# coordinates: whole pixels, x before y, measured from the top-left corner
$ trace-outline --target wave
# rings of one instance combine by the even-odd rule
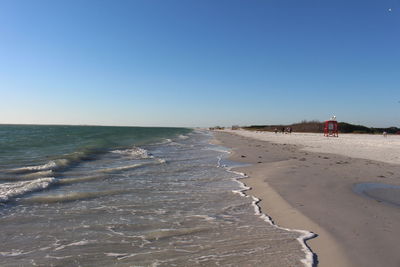
[[[92,181],[97,180],[104,179],[108,176],[102,175],[99,175],[95,176],[89,176],[74,178],[67,178],[59,179],[57,183],[60,184],[70,184],[82,182]]]
[[[44,171],[42,172],[34,173],[26,175],[19,176],[11,175],[4,176],[0,176],[0,181],[13,182],[17,182],[34,180],[40,178],[49,177],[53,177],[53,172],[51,171]]]
[[[40,171],[23,175],[22,178],[23,179],[42,178],[40,177],[51,177],[53,174],[53,170],[43,170],[45,171]]]
[[[40,172],[41,173],[52,171],[56,171],[57,169],[64,168],[70,165],[73,161],[68,159],[62,159],[52,160],[47,163],[42,165],[30,166],[23,167],[9,170],[7,171],[8,173],[21,174],[26,174],[25,177],[34,177],[41,176]]]
[[[130,190],[126,189],[128,190],[112,190],[108,191],[86,192],[71,192],[69,193],[52,195],[38,196],[31,197],[27,199],[22,200],[22,202],[27,203],[50,203],[65,202],[69,202],[79,200],[91,199],[104,196],[109,196],[128,193],[134,191],[130,189]]]
[[[118,171],[124,171],[133,169],[150,164],[148,163],[139,163],[135,164],[129,165],[117,167],[105,168],[98,170],[98,172],[105,173],[113,172]]]
[[[156,159],[155,161],[139,163],[134,164],[130,165],[116,167],[106,168],[101,169],[96,172],[105,173],[106,173],[118,171],[124,171],[133,169],[138,168],[144,166],[157,164],[161,164],[166,163],[166,160],[164,159]]]
[[[179,135],[178,138],[181,139],[185,139],[190,138],[188,136],[184,135]]]
[[[45,189],[49,187],[49,186],[57,181],[54,177],[44,177],[46,178],[42,178],[29,181],[23,181],[12,183],[6,183],[0,184],[0,202],[6,202],[13,198],[23,195],[26,193]]]
[[[9,170],[8,172],[10,173],[21,174],[25,173],[43,171],[50,170],[54,170],[57,166],[56,162],[54,161],[50,161],[47,163],[42,165],[30,166],[23,167]]]
[[[90,150],[86,150],[84,151],[78,151],[68,154],[62,155],[62,158],[51,160],[45,164],[39,165],[28,166],[12,169],[6,171],[7,173],[20,174],[28,174],[24,177],[42,177],[45,176],[39,173],[49,171],[54,171],[65,168],[69,167],[73,164],[81,162],[81,161],[93,159],[95,155],[99,153],[98,151]]]
[[[114,150],[110,152],[114,153],[131,156],[132,157],[135,159],[144,159],[153,158],[153,156],[148,153],[148,151],[142,148],[136,147],[134,147],[129,149],[123,150]]]

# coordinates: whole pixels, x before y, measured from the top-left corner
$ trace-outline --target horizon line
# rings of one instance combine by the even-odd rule
[[[101,127],[128,127],[155,128],[205,128],[203,127],[192,127],[174,126],[149,126],[121,125],[110,125],[90,124],[67,124],[47,123],[43,123],[45,124],[37,123],[0,123],[0,126],[4,125],[27,126],[82,126]]]

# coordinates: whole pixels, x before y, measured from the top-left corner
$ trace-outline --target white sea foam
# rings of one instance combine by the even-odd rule
[[[14,249],[10,251],[6,251],[2,252],[0,250],[0,254],[1,256],[12,257],[28,254],[34,252],[32,251],[25,252],[21,250]]]
[[[253,206],[255,211],[255,214],[259,216],[265,221],[274,226],[280,229],[292,232],[298,232],[300,235],[297,239],[300,244],[301,244],[303,252],[305,253],[306,257],[300,261],[306,266],[311,267],[312,267],[314,263],[314,255],[310,248],[309,248],[305,242],[310,239],[311,239],[317,236],[313,233],[309,231],[304,230],[292,229],[281,227],[277,225],[273,222],[272,218],[265,214],[261,213],[261,209],[259,205],[258,204],[261,200],[253,196],[251,196],[253,200],[252,203]]]
[[[184,135],[179,135],[178,138],[181,139],[185,139],[190,138],[188,136]]]
[[[28,192],[31,192],[47,188],[50,184],[54,183],[57,180],[53,177],[44,177],[46,178],[41,178],[33,180],[28,181],[24,181],[0,184],[0,202],[4,202],[9,200],[11,198],[20,196]]]
[[[110,152],[124,155],[127,155],[137,159],[142,159],[153,158],[153,156],[149,155],[148,151],[142,148],[138,147],[133,147],[133,148],[122,150],[115,150]]]
[[[60,246],[54,249],[54,251],[62,250],[63,249],[67,247],[74,246],[81,246],[86,245],[91,243],[95,243],[98,241],[96,240],[84,240],[76,242],[75,242],[68,244]]]
[[[222,148],[223,147],[208,147],[203,150],[210,150],[214,151],[228,154],[231,153],[230,150]]]
[[[124,166],[108,168],[104,168],[97,171],[99,172],[108,173],[108,172],[121,171],[129,170],[131,169],[138,168],[138,167],[146,165],[146,163],[137,163],[139,164],[135,164]]]
[[[73,255],[69,255],[60,257],[48,255],[46,255],[45,258],[55,259],[60,260],[70,258],[75,256]]]
[[[166,160],[164,159],[157,159],[157,162],[161,164],[166,163]]]
[[[67,165],[70,164],[70,160],[66,159],[58,159],[56,160],[52,160],[47,163],[42,165],[28,166],[14,169],[8,170],[9,173],[22,174],[27,173],[31,173],[32,177],[35,177],[36,174],[43,171],[43,175],[45,171],[53,171],[61,167],[69,166]],[[35,174],[32,173],[37,173]]]
[[[42,165],[30,166],[23,167],[10,170],[9,171],[9,172],[14,173],[22,173],[33,172],[50,170],[54,169],[58,166],[57,165],[55,161],[50,161],[47,163]]]
[[[254,213],[262,219],[271,225],[279,229],[291,232],[296,232],[301,235],[296,240],[302,245],[302,250],[305,254],[305,258],[300,261],[305,265],[303,266],[312,267],[314,264],[314,254],[308,246],[307,247],[306,241],[315,237],[317,235],[309,231],[304,230],[292,229],[281,227],[277,225],[273,222],[272,218],[265,214],[261,212],[261,208],[258,204],[261,200],[251,195],[246,195],[248,194],[244,193],[252,188],[246,186],[244,183],[239,180],[241,178],[232,179],[237,182],[241,188],[240,190],[232,190],[232,192],[246,198],[251,197],[253,201],[252,200],[252,205],[254,209]],[[241,176],[242,179],[248,177],[246,174],[232,170],[232,167],[228,168],[220,164],[221,157],[218,157],[218,167],[225,167],[226,170],[237,175]]]
[[[105,168],[98,170],[98,172],[105,173],[113,172],[118,171],[124,171],[133,169],[148,165],[161,164],[166,163],[166,160],[164,159],[157,159],[154,161],[138,163],[124,166],[113,167],[109,168]]]
[[[107,256],[112,257],[123,257],[128,255],[130,254],[124,253],[114,253],[110,252],[112,253],[103,253]]]

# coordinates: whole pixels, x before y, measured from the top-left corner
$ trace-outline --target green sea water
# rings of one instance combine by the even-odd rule
[[[235,164],[225,158],[230,154],[228,149],[210,143],[213,134],[209,131],[172,128],[70,126],[47,126],[1,125],[0,133],[0,266],[189,266],[303,266],[304,258],[309,259],[311,252],[303,250],[301,243],[304,233],[275,227],[256,205],[257,200],[242,193],[247,188],[237,180],[244,176],[228,169]],[[312,262],[308,260],[306,266],[312,266]]]
[[[138,146],[161,141],[164,139],[187,133],[191,131],[190,129],[180,128],[138,127],[116,127],[94,126],[63,126],[31,125],[0,125],[0,168],[16,168],[25,166],[46,164],[50,160],[54,160],[62,158],[67,158],[73,160],[89,158],[101,153],[114,149],[122,148],[134,145]]]

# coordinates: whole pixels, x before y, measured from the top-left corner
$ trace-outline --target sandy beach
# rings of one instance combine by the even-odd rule
[[[400,138],[396,136],[385,137],[370,135],[343,135],[338,138],[326,138],[317,134],[277,134],[271,133],[227,130],[215,132],[215,137],[220,144],[232,149],[231,159],[240,162],[252,163],[251,166],[237,169],[249,176],[241,181],[251,188],[247,193],[261,199],[259,205],[264,213],[270,216],[277,225],[284,227],[311,231],[319,236],[306,242],[316,255],[318,266],[400,266],[400,255],[398,251],[398,239],[400,231],[399,187],[371,189],[363,195],[354,192],[354,187],[361,183],[373,183],[400,186]]]

